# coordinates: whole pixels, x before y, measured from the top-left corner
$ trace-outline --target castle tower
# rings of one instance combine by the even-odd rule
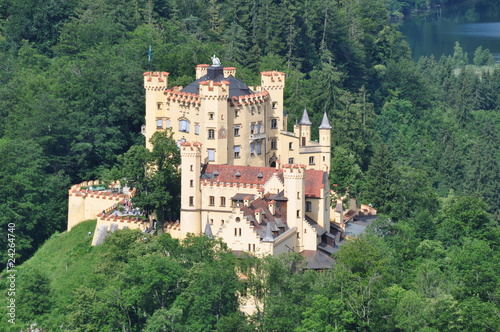
[[[201,188],[200,184],[201,166],[201,143],[194,142],[194,143],[185,142],[181,144],[181,221],[181,230],[184,234],[191,233],[198,235],[201,234],[202,229],[201,214]]]
[[[230,82],[223,80],[219,82],[213,80],[219,76],[224,74],[222,66],[210,66],[207,70],[207,81],[200,82],[199,89],[200,98],[204,101],[200,109],[201,118],[200,122],[202,126],[200,131],[200,135],[204,135],[205,139],[204,148],[208,156],[208,162],[213,162],[219,164],[226,164],[233,161],[228,159],[228,131],[230,130],[228,120],[228,105],[227,101],[229,97]]]
[[[327,115],[325,110],[321,125],[319,127],[319,143],[321,147],[321,151],[320,155],[321,161],[321,170],[326,171],[324,172],[329,172],[331,156],[331,130],[332,128],[329,122]]]
[[[153,149],[149,141],[149,140],[154,133],[158,128],[164,129],[166,126],[165,120],[166,112],[166,106],[164,92],[168,84],[168,72],[146,72],[143,74],[144,78],[146,112],[146,124],[143,128],[143,133],[146,138],[146,147],[149,149]]]
[[[267,115],[269,117],[269,121],[272,119],[277,119],[279,127],[274,129],[282,130],[286,130],[286,128],[283,128],[283,124],[280,120],[283,115],[283,93],[285,85],[285,73],[280,72],[276,71],[268,71],[266,72],[261,72],[261,85],[263,89],[268,91],[271,99],[271,110],[268,110]]]
[[[305,107],[302,117],[301,121],[299,123],[299,131],[300,143],[299,141],[300,146],[306,146],[311,139],[311,126],[312,124],[308,116],[307,110]]]
[[[207,73],[207,68],[210,66],[207,64],[200,64],[195,67],[196,75],[197,76],[195,76],[197,80],[202,77],[206,75]]]
[[[298,238],[297,241],[297,246],[293,249],[300,253],[304,248],[303,236],[304,232],[304,223],[306,202],[305,197],[305,165],[300,165],[294,164],[292,165],[284,165],[283,175],[284,179],[285,197],[288,199],[287,204],[287,223],[289,227],[297,227]]]

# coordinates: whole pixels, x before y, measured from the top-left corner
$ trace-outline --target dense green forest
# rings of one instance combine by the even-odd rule
[[[148,70],[170,71],[170,86],[191,83],[195,67],[217,53],[223,65],[238,67],[237,76],[252,85],[258,84],[260,70],[279,70],[287,73],[285,103],[291,126],[306,106],[312,121],[317,124],[326,110],[333,126],[331,180],[340,193],[347,193],[377,208],[381,215],[371,234],[340,249],[335,270],[317,274],[301,269],[297,257],[249,262],[248,274],[259,273],[248,287],[262,299],[266,309],[245,326],[232,295],[211,306],[189,311],[194,293],[202,288],[210,296],[222,296],[200,284],[192,285],[156,265],[158,278],[172,279],[173,289],[165,289],[162,302],[137,302],[158,291],[141,282],[150,277],[129,272],[142,269],[145,261],[157,259],[196,279],[214,266],[203,257],[174,258],[170,246],[181,252],[191,245],[164,239],[151,239],[151,245],[129,240],[136,235],[117,235],[116,242],[99,249],[87,249],[83,243],[76,253],[101,262],[87,268],[96,272],[96,279],[81,281],[82,290],[70,285],[64,294],[51,272],[26,269],[27,280],[41,280],[42,287],[31,289],[29,281],[19,290],[35,300],[51,295],[50,306],[26,303],[18,323],[37,322],[55,330],[58,325],[76,331],[191,331],[252,329],[286,331],[402,330],[406,331],[499,330],[499,286],[500,154],[500,71],[488,51],[479,49],[470,59],[457,44],[453,55],[438,58],[428,57],[416,62],[392,18],[444,2],[442,1],[326,0],[181,1],[173,0],[0,0],[0,154],[0,223],[3,235],[9,223],[15,223],[17,262],[25,262],[52,234],[66,230],[67,191],[71,183],[103,177],[132,146],[145,144],[139,130],[144,121],[142,73]],[[228,292],[242,286],[231,272],[243,268],[242,261],[232,261],[221,244],[193,242],[207,255],[219,255],[221,265],[235,267],[224,276]],[[138,286],[124,295],[125,282]],[[117,265],[103,266],[115,254]],[[153,60],[148,64],[147,51],[151,44]],[[8,248],[5,235],[0,239],[1,248]],[[174,325],[161,328],[162,320]],[[131,274],[124,282],[118,277]]]

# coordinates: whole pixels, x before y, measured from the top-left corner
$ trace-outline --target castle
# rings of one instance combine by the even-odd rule
[[[287,131],[287,115],[283,108],[284,73],[273,71],[261,73],[261,86],[251,88],[235,77],[236,69],[232,67],[222,67],[217,59],[213,58],[213,65],[197,65],[195,81],[185,87],[168,87],[168,72],[147,72],[143,74],[146,104],[146,120],[141,132],[146,136],[146,147],[152,149],[149,140],[155,131],[171,130],[181,150],[181,221],[166,224],[164,230],[176,238],[184,238],[188,233],[220,238],[235,252],[245,251],[257,255],[275,255],[292,251],[301,253],[306,259],[310,268],[329,268],[333,262],[330,256],[339,240],[344,216],[342,205],[331,208],[328,175],[331,152],[331,127],[325,112],[319,128],[319,142],[311,141],[311,123],[306,109],[291,133]],[[153,226],[134,217],[118,215],[112,207],[105,208],[102,199],[114,208],[115,200],[126,199],[118,194],[110,196],[78,185],[70,190],[68,230],[81,220],[90,219],[92,211],[98,219],[93,245],[101,243],[107,232],[126,227],[149,231]],[[351,216],[358,212],[354,204],[346,214]]]
[[[144,72],[144,83],[146,103],[146,123],[143,127],[147,147],[151,148],[149,140],[155,131],[161,131],[170,128],[178,142],[202,142],[202,162],[209,163],[235,165],[275,167],[278,162],[285,164],[305,164],[308,168],[328,171],[331,157],[331,128],[325,112],[322,122],[319,126],[319,142],[311,141],[311,122],[305,109],[300,123],[295,125],[293,133],[287,131],[287,115],[283,107],[283,92],[285,84],[285,73],[274,71],[261,73],[261,86],[251,88],[234,76],[236,72],[236,68],[202,64],[196,67],[196,80],[185,87],[167,87],[169,73],[165,72]]]

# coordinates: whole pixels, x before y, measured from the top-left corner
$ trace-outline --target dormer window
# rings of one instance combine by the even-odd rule
[[[219,173],[217,169],[213,174],[215,177],[219,175]]]
[[[259,180],[263,178],[263,176],[262,172],[260,172],[257,177],[258,177]]]
[[[239,178],[240,176],[241,178],[241,174],[240,171],[236,171],[238,172],[234,175],[237,175],[235,176]]]

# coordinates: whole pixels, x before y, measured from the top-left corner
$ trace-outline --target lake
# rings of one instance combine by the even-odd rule
[[[414,15],[404,20],[400,27],[401,32],[405,35],[413,53],[413,57],[416,61],[422,56],[434,55],[437,59],[442,55],[452,55],[456,40],[460,43],[464,51],[469,54],[469,60],[472,64],[475,49],[480,46],[490,50],[496,62],[500,62],[500,0],[471,0],[452,5],[437,8],[423,14]]]

